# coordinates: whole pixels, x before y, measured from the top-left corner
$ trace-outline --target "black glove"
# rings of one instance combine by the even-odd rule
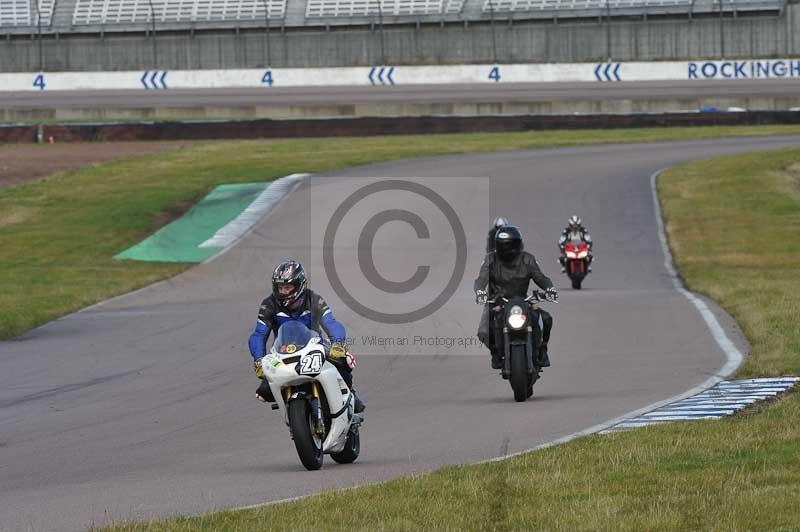
[[[555,287],[550,287],[545,290],[545,296],[546,300],[554,302],[557,302],[558,298],[558,293]]]
[[[486,290],[476,290],[475,295],[477,304],[486,304],[488,300],[488,295]]]

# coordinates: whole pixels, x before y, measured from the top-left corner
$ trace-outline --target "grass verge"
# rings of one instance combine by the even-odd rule
[[[114,532],[224,530],[243,532],[262,530],[528,530],[800,530],[800,394],[793,392],[771,404],[718,421],[651,427],[618,434],[584,437],[565,444],[498,463],[446,468],[417,478],[404,478],[343,493],[334,492],[275,506],[153,523],[128,524],[111,528]],[[660,192],[670,243],[681,271],[691,288],[715,298],[739,320],[752,344],[753,352],[741,370],[741,377],[800,373],[800,332],[796,320],[800,307],[800,243],[797,238],[800,221],[800,150],[792,149],[766,154],[752,154],[697,162],[667,171],[660,179]]]
[[[0,191],[0,339],[9,339],[55,318],[107,298],[144,286],[182,271],[187,266],[113,260],[114,255],[144,238],[169,219],[176,207],[188,205],[222,183],[265,181],[298,171],[317,172],[392,159],[508,149],[523,149],[606,143],[706,139],[725,137],[800,134],[800,126],[772,126],[760,127],[680,128],[530,132],[522,133],[248,141],[201,144],[158,155],[142,156],[58,174],[37,182]]]

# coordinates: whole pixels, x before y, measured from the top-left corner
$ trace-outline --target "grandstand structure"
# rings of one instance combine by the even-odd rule
[[[800,57],[800,0],[0,0],[0,72],[103,71],[140,71],[263,68],[298,68],[419,64],[580,63],[698,59]]]
[[[49,27],[54,9],[56,0],[2,0],[0,3],[0,28],[23,27],[21,28],[43,25]]]
[[[150,29],[166,30],[226,28],[344,26],[467,22],[538,19],[572,19],[606,17],[657,16],[687,16],[765,12],[781,13],[787,0],[0,0],[0,34],[59,33],[133,32]]]

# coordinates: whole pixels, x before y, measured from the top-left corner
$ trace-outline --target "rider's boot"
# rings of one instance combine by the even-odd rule
[[[359,414],[363,413],[365,409],[365,405],[358,396],[355,390],[356,389],[351,389],[354,399],[354,412],[358,414]]]
[[[262,379],[261,383],[256,391],[256,395],[259,400],[263,402],[276,402],[274,397],[267,381]]]
[[[493,349],[491,352],[491,365],[492,369],[503,369],[504,359],[503,354],[498,350]]]
[[[538,366],[542,368],[551,366],[548,353],[548,348],[547,343],[542,343],[539,349]]]

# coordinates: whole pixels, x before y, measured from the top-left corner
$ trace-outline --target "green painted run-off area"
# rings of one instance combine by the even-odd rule
[[[199,247],[206,241],[212,237],[223,227],[240,215],[267,187],[270,183],[250,183],[246,184],[228,184],[218,186],[180,218],[170,223],[140,243],[119,254],[114,258],[144,261],[163,262],[201,262],[221,251],[222,247]]]

